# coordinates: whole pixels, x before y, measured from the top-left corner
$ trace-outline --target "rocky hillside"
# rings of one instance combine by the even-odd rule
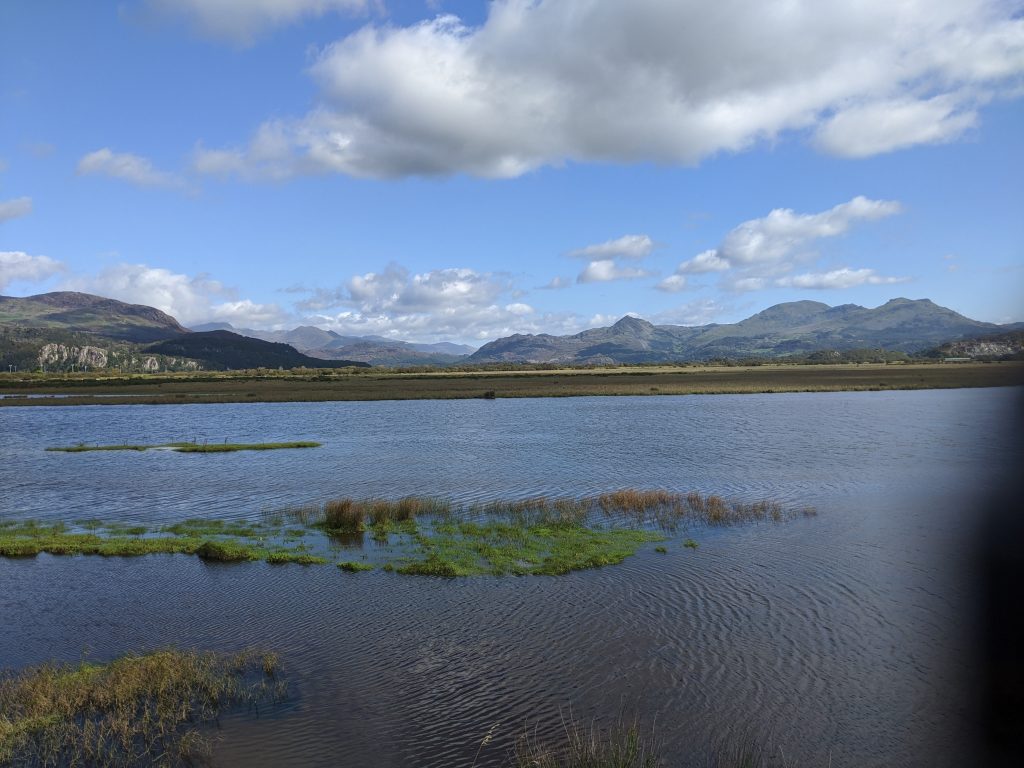
[[[833,307],[820,302],[802,301],[778,304],[737,323],[694,326],[654,325],[642,319],[626,316],[610,327],[591,329],[571,336],[515,335],[486,344],[466,360],[471,363],[536,362],[583,364],[633,363],[801,355],[819,350],[884,349],[915,353],[949,341],[1009,330],[1017,326],[1003,326],[972,320],[926,299],[915,300],[896,298],[875,309],[850,304]]]

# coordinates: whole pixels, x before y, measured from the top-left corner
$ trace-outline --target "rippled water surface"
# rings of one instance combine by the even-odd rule
[[[968,545],[986,512],[984,492],[1022,464],[1007,416],[1019,389],[574,399],[7,408],[0,411],[1,516],[14,519],[167,522],[197,515],[257,519],[264,510],[339,496],[441,495],[463,502],[543,494],[586,495],[621,487],[693,489],[751,500],[765,497],[819,509],[818,517],[690,533],[701,542],[696,551],[672,543],[666,555],[646,546],[622,565],[558,577],[432,579],[384,573],[346,574],[327,566],[215,565],[184,556],[0,559],[0,666],[17,667],[52,659],[100,658],[165,645],[225,649],[256,645],[280,651],[293,684],[294,700],[269,717],[227,721],[217,752],[223,765],[471,765],[500,765],[527,724],[542,737],[559,735],[564,714],[610,723],[622,712],[656,724],[672,759],[682,765],[722,736],[744,731],[775,743],[806,765],[960,765],[970,763],[975,657],[969,652],[973,594]],[[191,439],[236,442],[320,440],[322,449],[195,455],[166,452],[46,453],[44,447],[79,443],[159,443]]]

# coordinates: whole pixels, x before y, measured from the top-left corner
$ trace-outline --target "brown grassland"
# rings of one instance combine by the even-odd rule
[[[0,374],[0,406],[111,404],[156,404],[388,400],[639,395],[728,394],[788,392],[859,391],[1011,386],[1024,384],[1024,362],[1001,362],[997,363],[962,363],[712,366],[708,365],[459,372],[405,372],[398,370],[248,371],[171,374]],[[61,395],[56,398],[26,395]]]

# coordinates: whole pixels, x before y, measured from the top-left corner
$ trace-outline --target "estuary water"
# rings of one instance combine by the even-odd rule
[[[656,730],[673,765],[702,765],[718,742],[752,739],[805,766],[965,765],[977,758],[979,657],[974,653],[976,536],[992,512],[987,493],[1024,465],[1011,418],[1020,388],[933,391],[508,400],[3,408],[0,412],[0,518],[51,521],[89,518],[154,525],[196,516],[257,520],[268,510],[338,497],[433,495],[464,502],[546,495],[589,495],[625,487],[695,490],[743,500],[767,499],[818,509],[817,517],[687,532],[700,543],[695,551],[671,541],[666,555],[646,546],[620,565],[556,577],[476,577],[452,580],[374,572],[348,575],[331,566],[212,565],[190,556],[156,555],[138,558],[51,557],[0,561],[0,667],[21,667],[49,660],[101,659],[169,645],[218,650],[257,646],[280,652],[294,697],[261,719],[227,718],[215,751],[223,766],[502,766],[516,738],[528,728],[541,739],[557,739],[568,716],[602,725],[635,718]],[[193,455],[162,451],[66,454],[43,451],[56,445],[171,442],[182,440],[245,442],[318,440],[319,449]]]

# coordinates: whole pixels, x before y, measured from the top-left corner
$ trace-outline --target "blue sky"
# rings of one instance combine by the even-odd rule
[[[876,306],[893,297],[928,298],[979,320],[1024,321],[1024,130],[1024,24],[1021,3],[984,0],[747,3],[667,0],[509,0],[497,3],[342,0],[141,0],[83,3],[7,0],[0,8],[0,294],[23,295],[58,289],[83,290],[159,307],[189,324],[220,320],[242,327],[290,327],[307,322],[346,333],[479,343],[515,332],[571,333],[633,313],[659,323],[731,322],[782,301],[805,299]]]

